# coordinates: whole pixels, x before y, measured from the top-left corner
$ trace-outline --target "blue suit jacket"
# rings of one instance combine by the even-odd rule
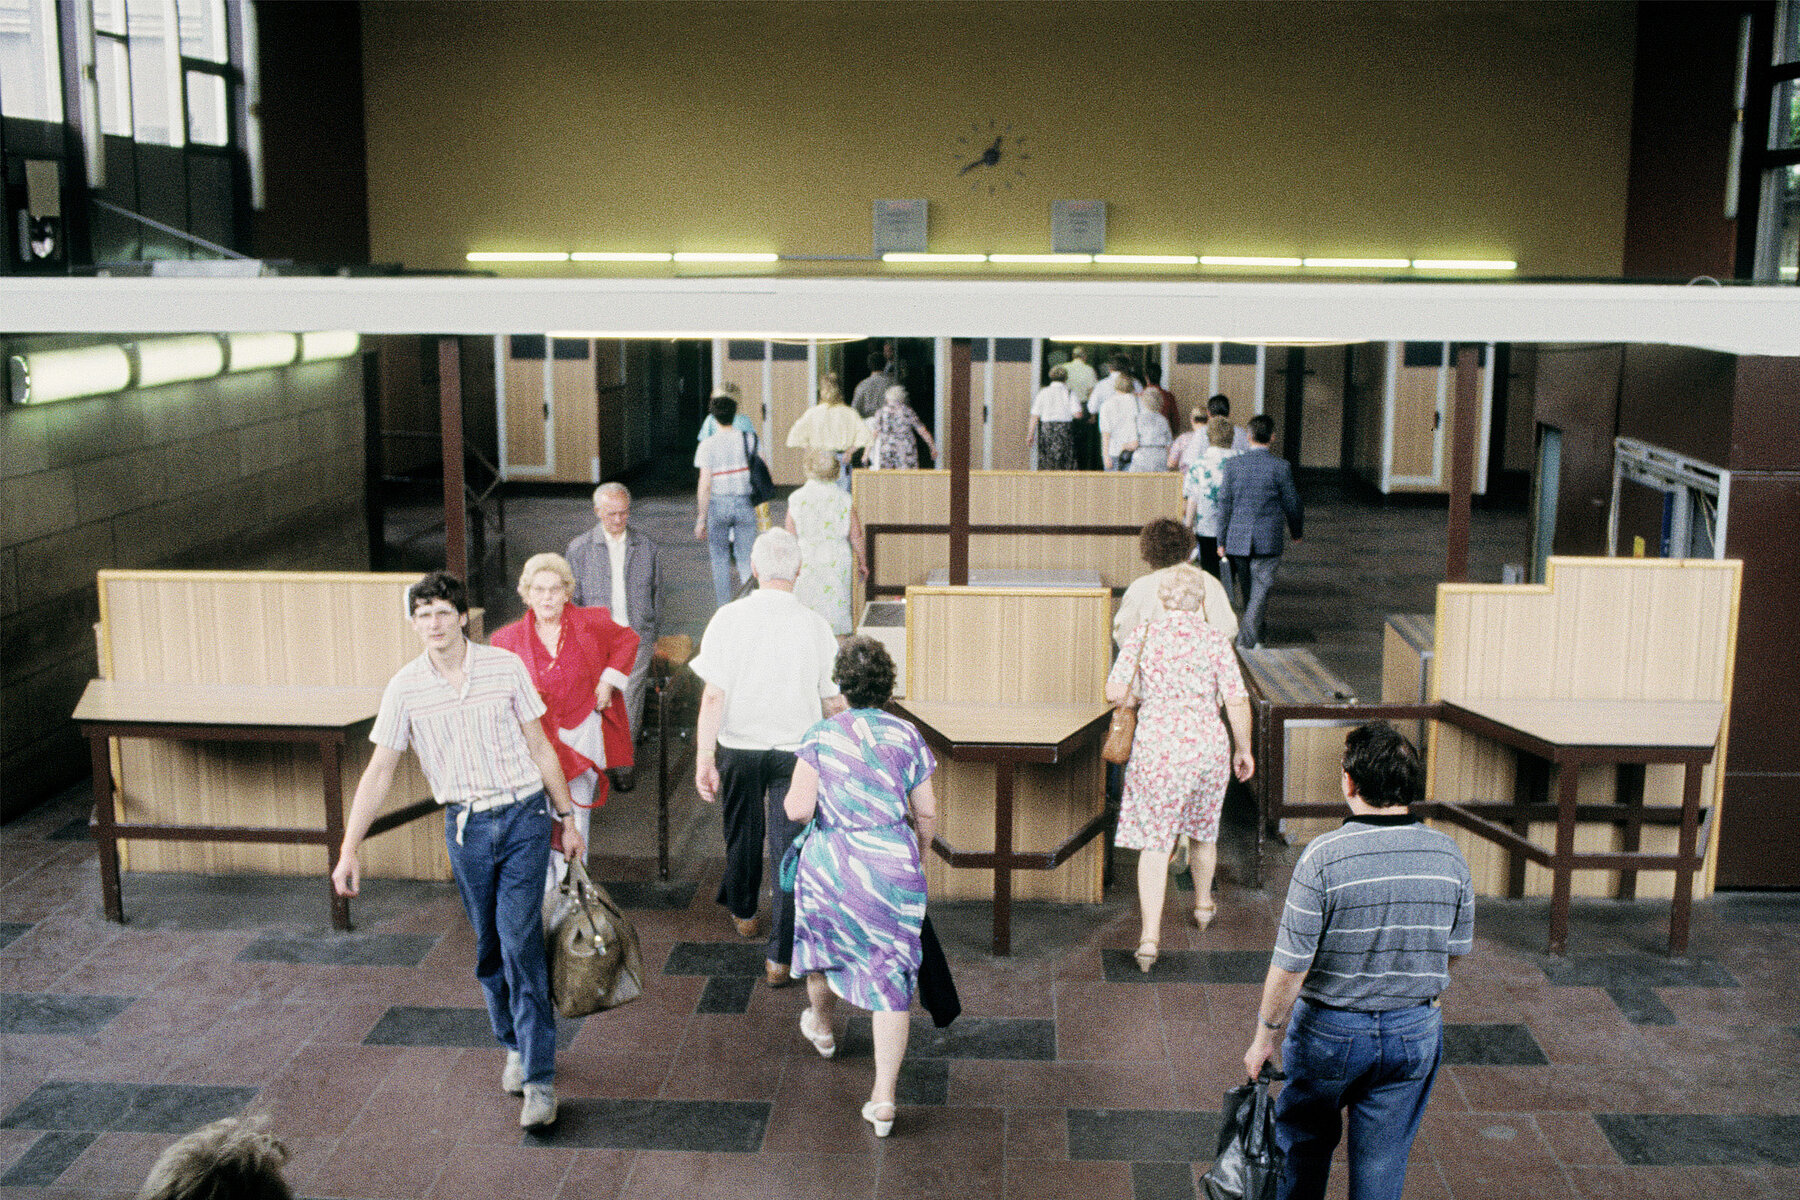
[[[1253,445],[1250,450],[1224,461],[1222,486],[1216,503],[1220,545],[1228,555],[1280,555],[1284,550],[1283,517],[1296,540],[1302,538],[1302,509],[1289,464],[1266,447]]]

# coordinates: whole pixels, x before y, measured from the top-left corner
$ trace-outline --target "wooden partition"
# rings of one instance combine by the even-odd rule
[[[985,394],[988,418],[986,428],[987,454],[976,454],[976,461],[985,461],[987,467],[997,470],[1028,470],[1031,465],[1025,439],[1031,404],[1035,394],[1034,340],[1021,338],[976,339],[973,347],[977,394]]]
[[[1430,698],[1707,701],[1727,705],[1714,756],[1702,779],[1702,803],[1713,807],[1704,873],[1695,877],[1695,894],[1710,893],[1727,738],[1741,566],[1737,561],[1551,558],[1546,585],[1439,585]],[[1464,730],[1433,723],[1429,794],[1440,801],[1505,800],[1515,795],[1514,755],[1504,747]],[[1478,893],[1506,895],[1510,857],[1505,850],[1446,823],[1439,826],[1458,840],[1470,862]],[[1645,767],[1644,802],[1680,805],[1683,769],[1674,764]],[[1584,767],[1579,780],[1580,803],[1611,804],[1616,796],[1616,767]],[[1623,849],[1619,826],[1591,821],[1577,826],[1577,852],[1609,852]],[[1614,896],[1619,872],[1587,869],[1574,874],[1574,895]],[[1644,852],[1674,853],[1676,827],[1645,825],[1640,846]],[[1671,896],[1674,875],[1654,870],[1637,876],[1638,896]],[[1525,864],[1524,894],[1549,895],[1550,873],[1536,864]],[[1532,824],[1528,837],[1540,846],[1554,843],[1554,823]]]
[[[134,571],[100,571],[100,666],[103,677],[124,683],[268,686],[381,686],[421,649],[406,616],[404,593],[417,574]],[[121,739],[114,743],[114,774],[119,786],[119,820],[224,825],[284,825],[322,828],[318,756],[308,747],[245,743]],[[120,844],[122,864],[132,870],[225,873],[326,874],[327,864],[316,847],[169,841],[133,841]],[[360,852],[365,875],[448,880],[441,820],[413,822],[368,841]],[[403,758],[390,795],[389,809],[429,797],[429,788],[410,753]],[[342,771],[345,806],[372,751],[366,728],[356,731],[346,749]],[[479,637],[478,614],[471,614],[471,635]]]
[[[999,710],[1012,705],[1102,702],[1110,655],[1111,594],[1103,589],[1014,589],[915,587],[907,589],[908,700],[991,704]],[[1097,745],[1055,765],[1022,765],[1015,770],[1013,845],[1018,850],[1050,850],[1083,827],[1103,806],[1104,779]],[[940,815],[938,834],[962,850],[993,850],[995,766],[989,762],[941,761],[935,783]],[[1014,872],[1014,895],[1023,898],[1091,903],[1100,900],[1104,838],[1096,838],[1056,870]],[[994,893],[991,870],[952,868],[933,855],[926,858],[929,894],[944,899],[988,898]]]
[[[1178,473],[976,471],[970,479],[970,568],[1093,569],[1110,588],[1123,588],[1146,570],[1136,550],[1141,525],[1155,517],[1181,517],[1180,477]],[[872,536],[872,589],[859,581],[858,588],[878,594],[897,594],[948,563],[949,472],[940,470],[857,472],[853,477],[858,515]]]
[[[1231,402],[1231,421],[1242,427],[1252,416],[1265,411],[1264,365],[1268,357],[1267,347],[1236,343],[1201,342],[1175,344],[1173,356],[1164,356],[1164,383],[1178,398],[1184,413],[1196,404],[1202,404],[1214,394],[1224,394]],[[1185,423],[1174,431],[1179,435],[1187,429]]]

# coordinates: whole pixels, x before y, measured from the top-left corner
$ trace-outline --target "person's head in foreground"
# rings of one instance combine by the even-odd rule
[[[1418,752],[1408,740],[1385,721],[1375,721],[1356,727],[1347,735],[1343,763],[1345,796],[1356,798],[1373,807],[1400,810],[1422,799],[1424,787],[1424,768]]]
[[[887,650],[880,642],[865,636],[855,636],[846,640],[839,650],[834,663],[833,679],[839,686],[851,708],[881,708],[890,699],[896,677],[895,665]]]
[[[207,1125],[184,1136],[168,1148],[155,1163],[137,1195],[137,1200],[292,1200],[292,1193],[280,1171],[290,1156],[286,1147],[266,1130],[262,1121],[228,1118]]]
[[[1140,556],[1155,571],[1187,561],[1195,547],[1194,535],[1190,529],[1179,521],[1167,517],[1154,519],[1143,526],[1140,532],[1139,545]]]

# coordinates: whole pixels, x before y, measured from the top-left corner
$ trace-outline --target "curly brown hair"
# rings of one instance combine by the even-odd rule
[[[886,704],[892,693],[896,676],[895,664],[885,647],[878,641],[864,635],[848,638],[841,646],[835,659],[832,677],[842,690],[849,705],[854,708],[878,708]]]
[[[1197,545],[1191,530],[1179,521],[1166,517],[1152,520],[1143,526],[1139,539],[1140,557],[1153,568],[1159,570],[1188,560]]]

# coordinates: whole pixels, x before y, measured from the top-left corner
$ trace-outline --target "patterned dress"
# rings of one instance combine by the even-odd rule
[[[1223,467],[1226,460],[1236,455],[1237,451],[1227,448],[1208,446],[1194,458],[1184,473],[1182,489],[1184,497],[1195,499],[1194,530],[1199,537],[1217,538],[1216,504],[1223,481]]]
[[[819,773],[819,792],[814,826],[801,849],[795,881],[794,975],[822,972],[833,991],[851,1004],[872,1011],[905,1011],[911,1004],[920,957],[920,929],[927,901],[919,848],[907,821],[909,793],[932,775],[936,762],[914,725],[876,709],[854,709],[813,725],[803,737],[796,756]]]
[[[874,438],[874,453],[876,465],[879,469],[916,469],[919,465],[918,447],[914,435],[915,431],[922,435],[928,433],[920,419],[909,404],[885,403],[870,420]]]
[[[852,498],[834,484],[810,479],[787,498],[787,512],[792,516],[802,555],[802,569],[793,589],[796,598],[826,619],[835,634],[844,635],[851,633],[851,586],[852,552],[848,541]]]
[[[1179,833],[1204,843],[1217,842],[1220,813],[1230,772],[1230,742],[1218,709],[1227,702],[1248,697],[1230,641],[1196,612],[1175,611],[1141,624],[1127,634],[1108,681],[1110,687],[1131,682],[1141,656],[1143,665],[1134,689],[1141,701],[1131,756],[1127,765],[1115,844],[1129,849],[1169,851]]]

